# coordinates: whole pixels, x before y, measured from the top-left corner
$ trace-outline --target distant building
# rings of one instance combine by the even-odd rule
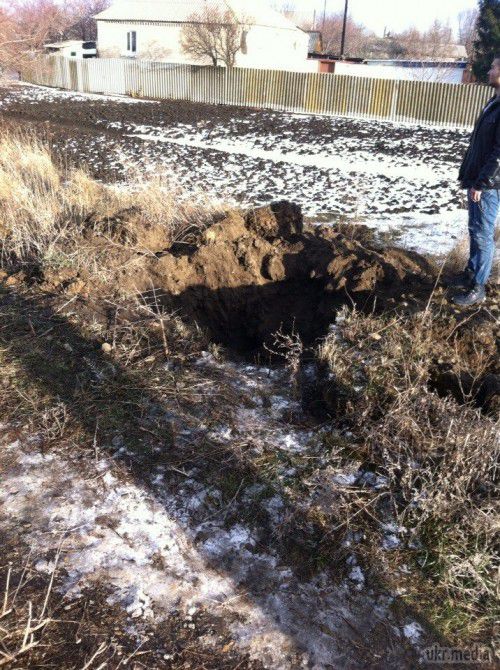
[[[334,74],[345,74],[357,76],[401,80],[424,81],[459,84],[466,82],[467,62],[438,61],[403,60],[367,60],[362,63],[356,63],[336,61],[333,70]]]
[[[97,56],[96,43],[91,41],[68,40],[54,43],[49,43],[44,45],[45,52],[51,54],[56,54],[71,58],[94,58]]]
[[[443,56],[442,60],[459,61],[468,61],[468,56],[466,48],[464,45],[452,45],[454,44],[443,47]]]
[[[209,59],[202,63],[195,61],[181,49],[182,27],[193,22],[193,15],[203,13],[207,6],[207,0],[121,0],[96,16],[98,37],[97,43],[100,57],[131,58],[190,64],[211,64]],[[224,13],[229,10],[246,27],[242,37],[242,48],[236,56],[236,67],[306,71],[310,70],[307,60],[309,36],[280,13],[272,9],[261,0],[209,0],[209,7]]]
[[[322,33],[319,31],[310,30],[312,31],[306,31],[309,37],[309,41],[308,50],[310,54],[317,54],[322,52],[323,48],[322,37]]]
[[[314,62],[316,66],[314,71],[332,74],[398,80],[424,81],[459,84],[473,81],[469,64],[465,61],[407,60],[372,59],[340,59],[315,53],[309,60],[312,69]]]

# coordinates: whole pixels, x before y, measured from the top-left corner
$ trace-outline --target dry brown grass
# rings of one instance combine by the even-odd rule
[[[489,363],[479,342],[472,361],[453,332],[454,325],[434,314],[432,308],[413,316],[376,317],[345,310],[341,315],[333,331],[320,346],[318,356],[333,376],[334,395],[339,418],[348,424],[378,473],[387,478],[390,508],[397,524],[407,529],[414,543],[409,548],[410,556],[428,581],[429,599],[435,601],[434,617],[444,630],[469,634],[475,629],[486,629],[493,624],[494,605],[498,596],[498,556],[495,549],[499,509],[496,485],[500,450],[500,422],[482,414],[471,402],[461,405],[449,398],[442,398],[430,390],[433,368],[440,359],[454,359],[456,369],[469,370],[471,365],[486,368]],[[343,496],[343,513],[347,519],[358,511],[353,497]],[[422,601],[425,597],[421,590],[417,597]]]
[[[29,579],[30,569],[28,565],[24,566],[14,586],[12,577],[15,572],[10,563],[6,571],[2,606],[0,610],[0,667],[23,667],[23,658],[30,654],[40,643],[40,639],[45,629],[51,622],[48,606],[51,595],[57,562],[55,561],[51,576],[45,590],[34,604],[32,600],[24,601],[23,596],[23,588]]]
[[[222,205],[211,203],[201,194],[186,195],[162,174],[146,179],[137,174],[134,182],[127,189],[98,183],[81,169],[62,168],[54,161],[46,144],[34,135],[8,132],[0,135],[0,239],[3,263],[12,260],[48,265],[65,262],[72,265],[80,262],[87,266],[91,259],[82,250],[82,233],[96,229],[103,236],[116,234],[116,218],[120,225],[120,242],[133,242],[143,230],[154,228],[154,234],[149,237],[163,245],[188,237],[211,223],[222,211]]]

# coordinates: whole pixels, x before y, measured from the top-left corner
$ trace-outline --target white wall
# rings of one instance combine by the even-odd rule
[[[57,53],[62,56],[70,58],[83,58],[83,54],[90,54],[94,53],[95,55],[95,50],[91,50],[87,49],[85,51],[82,47],[82,42],[80,42],[70,46],[66,46],[59,49]],[[72,54],[76,54],[73,57]]]
[[[103,57],[120,57],[135,56],[155,60],[170,60],[174,62],[188,62],[182,55],[183,61],[178,60],[181,58],[179,37],[180,31],[177,26],[151,25],[140,25],[132,23],[116,23],[105,21],[97,21],[98,35],[97,43],[99,55]],[[127,35],[128,31],[137,31],[137,53],[133,54],[127,51]]]
[[[195,61],[184,53],[181,48],[181,35],[182,27],[178,25],[146,25],[130,23],[117,23],[105,21],[98,21],[98,50],[101,57],[120,57],[135,56],[127,51],[127,32],[135,30],[137,34],[137,58],[178,63],[212,65],[210,58],[203,62]],[[311,66],[307,60],[308,44],[308,36],[301,31],[269,28],[260,26],[251,26],[247,36],[247,55],[239,52],[236,57],[236,65],[240,67],[271,69],[282,69],[296,71],[311,71]]]
[[[463,69],[455,67],[434,67],[412,68],[399,66],[381,65],[372,65],[340,62],[336,62],[335,67],[335,74],[341,74],[375,78],[420,81],[427,81],[458,84],[462,84]]]
[[[298,71],[306,71],[308,67],[307,62],[309,37],[301,31],[297,31],[259,26],[254,26],[249,29],[247,40],[248,51],[247,55],[238,52],[236,59],[236,65],[241,67]]]

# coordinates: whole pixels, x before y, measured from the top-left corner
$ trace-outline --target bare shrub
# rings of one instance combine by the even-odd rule
[[[264,345],[265,349],[273,356],[283,359],[290,373],[291,382],[296,392],[299,388],[299,381],[300,367],[304,346],[299,334],[295,331],[295,325],[290,333],[284,332],[281,328],[273,334],[274,338],[272,346]]]

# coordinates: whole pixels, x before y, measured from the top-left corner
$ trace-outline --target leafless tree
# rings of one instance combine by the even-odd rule
[[[459,13],[458,18],[459,28],[458,33],[460,45],[461,44],[465,46],[469,59],[472,59],[474,51],[474,42],[477,37],[477,28],[478,8],[473,9],[465,10]]]
[[[438,61],[447,58],[449,55],[453,37],[451,28],[448,23],[443,23],[436,19],[427,31],[420,32],[417,28],[412,27],[398,34],[393,34],[388,37],[397,48],[398,52],[398,56],[392,56],[408,60],[431,60]]]
[[[355,57],[362,58],[367,56],[369,51],[369,46],[375,35],[366,29],[364,25],[355,21],[349,16],[347,20],[346,31],[346,54],[350,57]],[[343,11],[325,16],[324,28],[322,30],[323,49],[325,53],[340,54],[343,20]]]
[[[189,18],[187,24],[183,27],[181,37],[181,44],[183,51],[195,60],[203,63],[208,60],[214,66],[221,64],[232,68],[235,64],[236,56],[240,51],[246,53],[246,36],[252,21],[245,17],[238,17],[232,12],[228,10],[223,12],[213,7],[208,6],[201,12],[192,14]]]
[[[95,19],[93,17],[105,9],[110,5],[111,0],[66,0],[64,6],[64,12],[67,18],[68,26],[64,32],[64,37],[68,39],[78,39],[84,41],[96,40],[97,36],[97,27]]]
[[[63,7],[53,0],[22,0],[19,2],[10,4],[0,9],[0,67],[1,71],[20,70],[35,55],[43,50],[43,45],[48,41],[60,38],[69,24],[68,18]]]
[[[435,20],[429,29],[423,33],[423,43],[427,51],[427,57],[435,60],[439,60],[448,56],[450,47],[453,43],[453,33],[449,23],[443,23],[438,20]]]

